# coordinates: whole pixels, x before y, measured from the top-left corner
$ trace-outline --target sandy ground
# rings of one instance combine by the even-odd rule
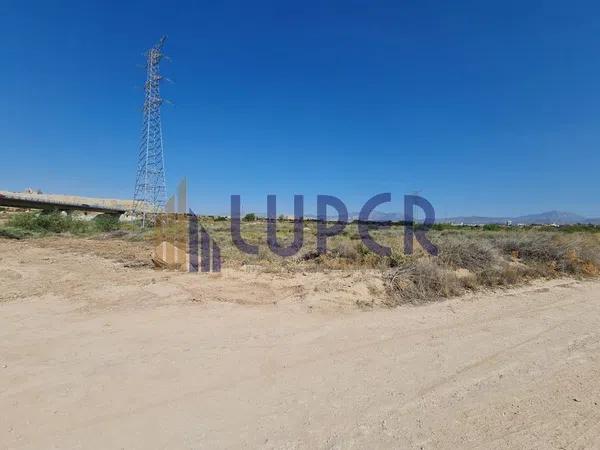
[[[0,240],[0,448],[485,448],[600,448],[600,283],[557,280],[493,294],[485,294],[417,307],[359,309],[357,303],[377,303],[378,281],[368,274],[298,274],[287,277],[239,271],[219,275],[175,274],[134,267],[80,251],[67,252],[42,243]]]

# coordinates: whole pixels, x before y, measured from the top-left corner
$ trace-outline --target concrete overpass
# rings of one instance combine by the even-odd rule
[[[0,191],[0,206],[31,209],[70,211],[86,211],[118,215],[125,213],[131,209],[132,202],[124,200],[113,200],[57,195],[14,193],[5,191]]]

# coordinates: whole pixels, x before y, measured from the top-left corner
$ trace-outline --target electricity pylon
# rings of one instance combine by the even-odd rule
[[[166,38],[164,35],[146,54],[147,60],[146,66],[147,72],[147,79],[145,85],[145,98],[143,108],[143,123],[139,151],[133,208],[134,214],[142,217],[142,226],[155,220],[156,214],[163,212],[166,201],[166,189],[162,132],[160,109],[163,101],[160,95],[160,83],[163,78],[159,72],[159,65],[163,55],[162,48]]]

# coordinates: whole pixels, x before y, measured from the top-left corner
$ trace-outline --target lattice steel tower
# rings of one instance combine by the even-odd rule
[[[163,212],[166,200],[166,189],[162,132],[160,109],[163,101],[160,95],[160,83],[163,78],[159,72],[159,65],[163,55],[162,50],[166,37],[164,36],[146,53],[147,59],[146,67],[147,71],[147,79],[145,85],[145,99],[143,107],[143,125],[139,151],[133,209],[135,214],[142,217],[143,226],[149,221],[154,221],[156,214]]]

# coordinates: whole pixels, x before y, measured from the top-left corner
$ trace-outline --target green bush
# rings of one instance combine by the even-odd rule
[[[504,227],[503,227],[498,224],[486,224],[482,227],[484,231],[500,231],[504,229]]]
[[[596,233],[600,232],[600,226],[591,224],[578,224],[574,225],[568,225],[559,227],[558,230],[559,231],[567,233],[572,233],[585,232]]]
[[[120,228],[119,216],[108,214],[100,214],[93,219],[93,223],[96,230],[103,232],[108,232],[116,230]]]
[[[255,213],[249,213],[244,216],[243,220],[248,222],[255,221],[256,221],[257,218]]]
[[[13,239],[22,239],[26,237],[31,235],[31,232],[12,227],[0,227],[0,238]]]
[[[431,226],[432,231],[433,230],[440,231],[457,229],[461,227],[447,223],[436,223]]]
[[[25,213],[17,214],[9,218],[7,225],[12,228],[39,233],[60,233],[69,232],[79,234],[89,231],[89,223],[74,219],[70,216],[61,214],[60,212],[44,212],[40,213]]]

